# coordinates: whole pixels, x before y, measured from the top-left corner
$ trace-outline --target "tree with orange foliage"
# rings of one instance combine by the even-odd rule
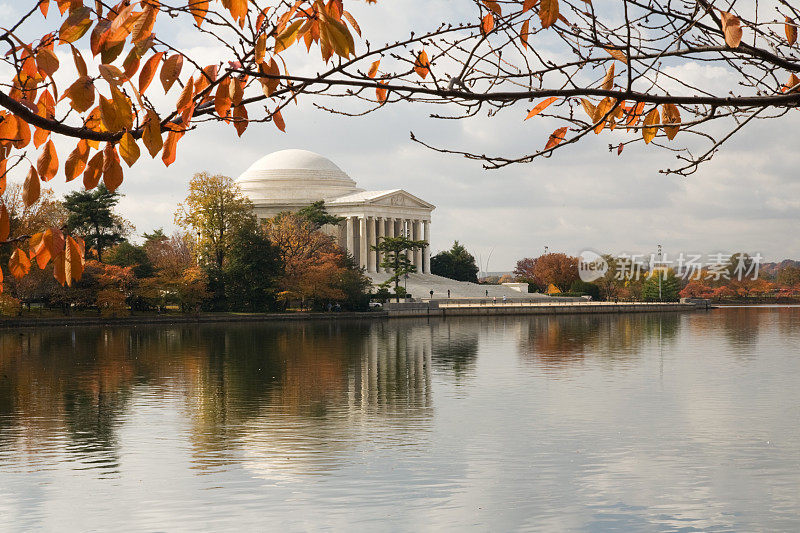
[[[578,280],[578,258],[561,253],[549,253],[535,258],[525,258],[518,261],[514,272],[516,279],[531,282],[540,287],[547,287],[552,284],[562,292],[567,291],[574,281]]]

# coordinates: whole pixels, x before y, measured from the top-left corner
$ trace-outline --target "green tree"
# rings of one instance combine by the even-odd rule
[[[399,295],[399,280],[408,273],[412,273],[416,271],[416,267],[412,264],[411,255],[415,250],[424,248],[428,243],[423,240],[413,240],[403,236],[385,237],[381,238],[379,243],[371,247],[382,254],[383,258],[380,264],[381,268],[387,269],[392,271],[392,276],[379,286],[384,287],[394,284],[395,294]]]
[[[304,218],[310,222],[316,229],[319,229],[326,225],[338,225],[345,218],[330,214],[326,211],[324,200],[320,200],[309,205],[299,210],[297,213],[300,217]]]
[[[232,236],[232,243],[224,270],[227,307],[233,311],[264,312],[274,308],[278,281],[283,269],[279,248],[272,244],[262,228],[253,219],[237,229]]]
[[[592,300],[600,300],[600,288],[595,283],[585,282],[579,279],[573,282],[570,287],[569,292],[572,293],[576,293],[584,295],[588,295],[592,297]]]
[[[103,250],[123,241],[125,236],[128,232],[129,223],[114,213],[114,209],[119,201],[120,197],[118,193],[110,191],[101,183],[96,189],[89,191],[76,191],[66,195],[63,202],[68,214],[66,225],[68,232],[82,236],[88,248],[95,251],[98,261],[102,262],[102,256]]]
[[[459,241],[454,241],[452,249],[440,252],[430,259],[431,273],[437,275],[456,280],[477,283],[477,274],[479,270],[474,258]]]
[[[225,280],[224,269],[227,256],[234,242],[233,236],[243,227],[254,222],[253,205],[242,193],[240,188],[232,178],[220,175],[211,175],[205,171],[194,175],[189,184],[189,192],[184,202],[179,205],[175,215],[176,224],[197,234],[199,259],[209,278],[209,288],[214,294],[213,308],[220,309],[225,308]]]
[[[124,267],[131,267],[136,278],[141,279],[153,276],[154,272],[153,266],[148,256],[144,246],[137,246],[125,240],[109,250],[106,256],[106,264]]]
[[[641,295],[642,300],[647,301],[662,301],[669,302],[678,300],[680,288],[680,280],[676,277],[675,272],[671,269],[664,271],[664,269],[655,269],[651,274],[647,276],[642,284]]]

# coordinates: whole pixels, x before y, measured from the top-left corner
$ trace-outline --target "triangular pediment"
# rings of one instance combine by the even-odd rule
[[[403,190],[395,190],[371,199],[367,202],[370,204],[377,205],[401,207],[407,207],[433,209],[434,206]]]

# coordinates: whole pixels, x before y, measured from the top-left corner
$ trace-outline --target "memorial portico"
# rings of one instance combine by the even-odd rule
[[[298,210],[316,201],[324,200],[327,213],[344,218],[338,226],[326,226],[323,230],[334,237],[340,246],[346,250],[370,273],[380,273],[382,257],[373,248],[381,237],[392,237],[404,235],[414,240],[430,241],[431,212],[436,207],[401,189],[366,191],[357,187],[355,181],[326,157],[304,150],[284,150],[262,157],[243,173],[237,181],[245,194],[253,202],[256,215],[262,219],[270,218],[281,212]],[[430,273],[430,248],[426,247],[411,253],[411,258],[419,273]]]

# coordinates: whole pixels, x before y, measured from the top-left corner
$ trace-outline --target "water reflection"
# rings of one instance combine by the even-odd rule
[[[481,529],[708,530],[797,529],[800,407],[792,390],[800,373],[800,309],[730,309],[699,313],[512,317],[270,324],[0,331],[0,529],[53,529],[64,519],[75,529],[92,529],[130,515],[130,529],[158,530],[260,528],[266,519],[292,530],[361,527],[372,530],[388,521],[398,529],[477,527]]]
[[[544,316],[531,318],[520,322],[519,341],[519,350],[522,357],[548,372],[555,372],[582,365],[586,357],[602,357],[607,363],[623,362],[641,355],[644,347],[654,342],[661,348],[672,345],[681,328],[681,315],[675,313],[655,314],[643,313],[618,315],[577,315],[554,318]]]

